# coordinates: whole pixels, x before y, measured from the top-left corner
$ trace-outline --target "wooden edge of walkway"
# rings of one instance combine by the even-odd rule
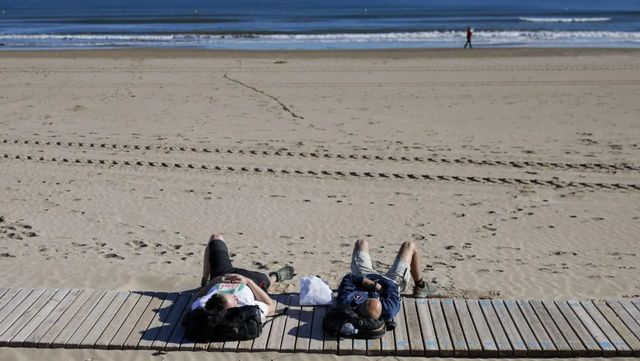
[[[274,318],[265,324],[261,336],[254,340],[200,344],[187,340],[180,322],[195,298],[192,292],[165,292],[38,288],[0,288],[0,347],[45,347],[154,350],[161,351],[192,350],[258,352],[262,351],[370,355],[484,357],[564,357],[591,356],[640,356],[640,299],[626,299],[601,301],[577,300],[543,300],[425,299],[403,298],[396,320],[396,328],[379,339],[370,340],[329,338],[322,331],[322,321],[328,306],[300,306],[298,294],[273,295],[280,311],[289,308],[286,315]]]

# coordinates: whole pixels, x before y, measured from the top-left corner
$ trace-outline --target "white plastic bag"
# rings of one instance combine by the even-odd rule
[[[321,279],[315,276],[303,276],[300,280],[300,299],[299,301],[300,305],[326,305],[332,303],[332,291],[328,285]]]

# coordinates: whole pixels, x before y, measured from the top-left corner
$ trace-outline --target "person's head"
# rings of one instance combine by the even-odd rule
[[[205,309],[212,311],[220,311],[226,309],[232,308],[238,306],[238,302],[237,297],[233,295],[227,294],[215,293],[217,294],[212,295],[210,299],[205,303]]]
[[[382,305],[379,299],[375,298],[368,298],[362,303],[357,307],[356,312],[361,316],[368,318],[374,319],[376,320],[380,318],[382,311]]]

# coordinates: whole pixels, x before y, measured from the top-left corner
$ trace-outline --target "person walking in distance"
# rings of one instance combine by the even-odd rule
[[[466,42],[464,46],[465,49],[468,45],[470,49],[472,49],[472,45],[471,41],[473,33],[470,27],[467,27],[466,36],[467,41]]]

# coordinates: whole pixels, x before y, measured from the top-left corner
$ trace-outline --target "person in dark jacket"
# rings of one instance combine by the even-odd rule
[[[351,273],[344,276],[338,290],[337,303],[340,305],[349,304],[360,316],[375,319],[382,319],[391,323],[400,309],[400,294],[405,290],[411,278],[414,282],[413,293],[414,297],[426,297],[434,293],[434,289],[423,280],[420,256],[416,244],[412,241],[404,242],[401,247],[391,267],[386,273],[382,274],[373,268],[372,262],[369,252],[368,241],[359,239],[355,244],[351,261]]]
[[[466,42],[464,46],[465,49],[468,45],[471,50],[472,48],[472,44],[471,42],[473,34],[472,29],[469,27],[467,27],[466,36],[467,41]]]

